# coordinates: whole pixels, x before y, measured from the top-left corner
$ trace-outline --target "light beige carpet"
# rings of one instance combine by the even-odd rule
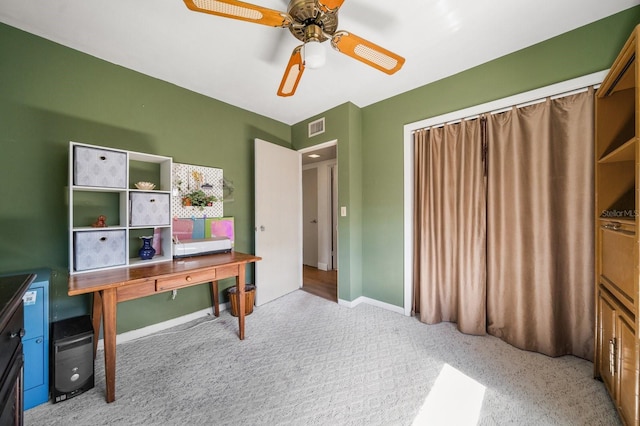
[[[103,353],[99,351],[96,363],[96,388],[62,403],[41,405],[25,412],[25,425],[410,425],[414,424],[551,425],[616,425],[620,422],[602,383],[592,378],[592,363],[571,356],[556,358],[518,350],[493,337],[475,337],[459,333],[453,324],[425,325],[415,319],[367,305],[349,309],[302,291],[297,291],[258,308],[247,318],[246,340],[237,339],[237,320],[224,310],[218,320],[208,322],[204,319],[117,347],[116,401],[108,405],[104,399]]]

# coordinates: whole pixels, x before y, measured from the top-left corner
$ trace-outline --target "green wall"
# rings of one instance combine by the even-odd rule
[[[175,162],[221,167],[235,185],[234,202],[225,204],[225,214],[236,217],[236,246],[239,251],[253,252],[253,139],[257,137],[297,149],[338,139],[339,205],[348,207],[348,216],[339,220],[339,298],[351,301],[362,295],[397,306],[403,306],[403,128],[405,124],[608,68],[631,31],[640,20],[640,6],[499,59],[364,108],[348,103],[290,126],[77,52],[0,23],[0,169],[2,202],[0,206],[0,274],[45,267],[53,270],[51,298],[52,321],[88,312],[88,298],[66,296],[68,260],[66,191],[68,163],[69,140],[174,157]],[[178,291],[177,304],[166,294],[119,304],[118,332],[124,332],[202,309],[211,304],[207,285]],[[326,116],[326,134],[308,139],[306,124],[317,117]],[[223,289],[232,283],[222,282]]]
[[[362,295],[362,149],[361,126],[361,110],[352,103],[346,103],[296,125],[292,127],[293,148],[297,150],[338,139],[337,151],[338,165],[338,205],[347,207],[347,217],[338,217],[338,295],[339,299],[350,301]],[[309,138],[307,123],[321,117],[325,118],[325,133]]]
[[[606,69],[610,66],[634,27],[640,22],[640,7],[636,7],[463,72],[361,109],[361,123],[345,123],[341,132],[346,135],[351,127],[361,126],[362,175],[361,218],[352,218],[349,226],[357,226],[362,236],[361,294],[352,286],[351,300],[361,295],[396,306],[403,306],[404,255],[403,240],[404,225],[403,142],[403,128],[405,124],[465,108]],[[292,133],[294,147],[311,145],[302,131],[313,118],[296,124]],[[340,179],[345,165],[339,156],[338,165]],[[350,200],[358,198],[355,194],[349,194]],[[354,267],[355,259],[351,259],[350,266]],[[362,224],[355,224],[353,220],[361,220]]]
[[[67,297],[68,250],[66,190],[68,175],[68,142],[74,141],[174,157],[175,162],[220,167],[235,186],[234,201],[224,205],[225,214],[235,217],[237,250],[253,252],[253,139],[257,137],[290,147],[291,130],[289,126],[92,57],[7,26],[0,24],[0,147],[0,169],[2,201],[0,205],[0,273],[9,273],[44,267],[52,269],[51,319],[55,320],[87,313],[89,297]],[[118,306],[118,332],[128,331],[211,306],[209,286],[203,285],[179,291],[175,303],[165,294],[123,303]],[[234,281],[221,282],[223,290]]]

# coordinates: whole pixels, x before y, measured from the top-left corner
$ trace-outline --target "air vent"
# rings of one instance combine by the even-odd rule
[[[321,134],[325,132],[325,119],[324,117],[322,118],[309,123],[308,126],[308,136],[311,137]]]

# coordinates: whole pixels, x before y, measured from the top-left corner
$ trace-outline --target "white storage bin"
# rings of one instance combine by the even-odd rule
[[[131,206],[130,217],[130,226],[158,226],[170,224],[170,201],[169,194],[165,193],[151,192],[132,192],[130,195]]]
[[[122,152],[79,146],[75,146],[74,151],[74,185],[83,186],[118,188],[127,188],[127,164],[126,153]]]
[[[102,230],[98,231],[84,231],[75,233],[75,271],[82,271],[91,269],[122,265],[126,264],[127,259],[126,250],[126,240],[125,230]]]

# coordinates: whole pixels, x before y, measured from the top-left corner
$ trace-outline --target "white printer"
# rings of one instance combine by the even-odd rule
[[[231,252],[231,240],[227,237],[215,237],[199,239],[178,240],[174,235],[173,242],[173,257],[176,258],[189,257],[201,255],[220,253],[226,253]]]

